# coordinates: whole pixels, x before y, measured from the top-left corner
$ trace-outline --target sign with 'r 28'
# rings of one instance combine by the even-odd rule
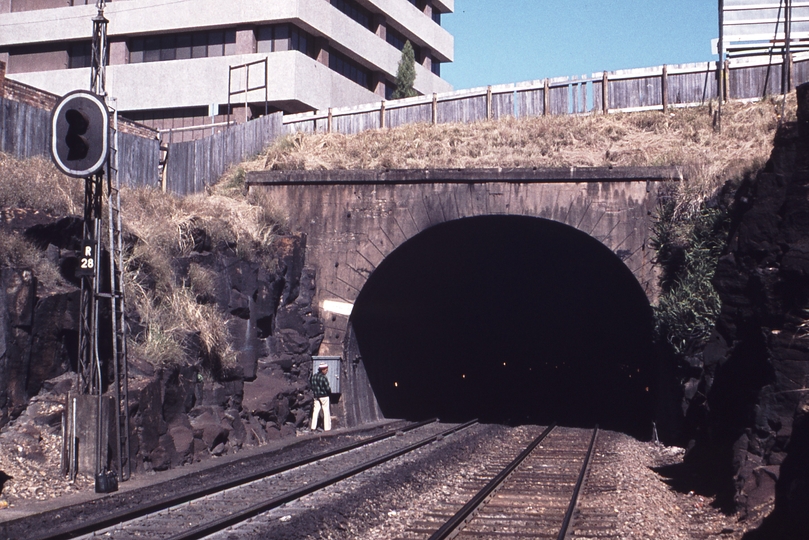
[[[79,258],[79,265],[76,271],[76,276],[94,276],[96,269],[96,262],[95,246],[93,242],[83,241]]]

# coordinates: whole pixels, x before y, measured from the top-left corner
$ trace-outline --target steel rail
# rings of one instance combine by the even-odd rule
[[[354,467],[318,482],[290,491],[282,495],[193,528],[168,538],[167,540],[197,540],[244,521],[262,513],[317,491],[405,454],[427,445],[446,436],[466,428],[477,423],[477,420],[472,420],[408,446]]]
[[[509,476],[547,436],[556,426],[555,422],[548,427],[531,443],[510,463],[440,528],[431,536],[429,540],[443,540],[451,536],[459,526],[465,522],[468,518]]]
[[[372,437],[351,443],[301,459],[288,461],[279,465],[259,472],[249,473],[207,485],[203,488],[182,493],[169,493],[166,497],[135,508],[126,509],[106,515],[97,519],[92,519],[68,530],[51,530],[43,536],[35,536],[30,540],[67,540],[103,529],[209,495],[284,472],[291,469],[305,465],[392,437],[401,432],[408,431],[436,422],[438,418],[432,418],[424,421],[410,424],[402,428],[393,429]],[[253,457],[232,462],[231,466],[249,462]]]
[[[595,443],[598,431],[598,424],[594,429],[588,449],[581,469],[567,510],[564,517],[562,526],[556,540],[564,540],[572,518],[573,513],[577,504],[579,493],[592,458],[592,453]]]

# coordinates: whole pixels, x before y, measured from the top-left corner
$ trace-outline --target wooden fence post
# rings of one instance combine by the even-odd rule
[[[486,116],[487,120],[492,120],[492,88],[490,85],[487,87],[486,100],[487,112]]]
[[[170,145],[167,144],[165,147],[159,145],[159,152],[163,152],[163,148],[165,148],[165,152],[163,156],[163,167],[160,172],[161,176],[161,186],[162,192],[167,193],[168,181],[169,155]]]
[[[327,119],[327,133],[331,133],[332,131],[332,124],[333,120],[332,109],[331,107],[328,108]]]
[[[795,87],[794,82],[794,61],[793,54],[787,54],[788,72],[788,86],[787,90],[791,90]]]
[[[729,60],[725,60],[722,73],[723,79],[724,96],[723,97],[724,101],[729,101],[731,93],[730,90],[729,64]]]
[[[662,72],[662,79],[661,83],[662,91],[662,105],[664,113],[668,112],[668,80],[667,65],[663,65]]]
[[[579,107],[579,113],[587,113],[587,81],[582,81],[584,82],[579,83],[580,93],[580,99],[581,99]]]
[[[380,129],[386,128],[385,127],[385,100],[384,100],[380,102]]]
[[[437,124],[437,93],[433,93],[432,106],[432,124],[435,125]]]
[[[550,114],[550,86],[549,81],[547,78],[544,80],[543,103],[543,116]]]
[[[608,97],[609,99],[608,84],[608,75],[606,71],[604,71],[602,77],[602,113],[607,114],[609,110]]]

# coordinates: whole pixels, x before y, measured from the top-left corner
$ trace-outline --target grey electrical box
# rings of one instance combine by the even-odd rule
[[[341,356],[313,356],[312,372],[314,374],[318,369],[318,367],[322,362],[329,366],[327,376],[332,394],[341,394],[340,381]]]

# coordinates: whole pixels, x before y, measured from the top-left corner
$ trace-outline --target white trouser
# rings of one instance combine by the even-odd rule
[[[330,408],[330,399],[327,395],[326,397],[316,398],[315,397],[314,404],[311,425],[311,429],[314,430],[317,428],[319,414],[322,408],[324,420],[324,430],[328,432],[331,428]]]

